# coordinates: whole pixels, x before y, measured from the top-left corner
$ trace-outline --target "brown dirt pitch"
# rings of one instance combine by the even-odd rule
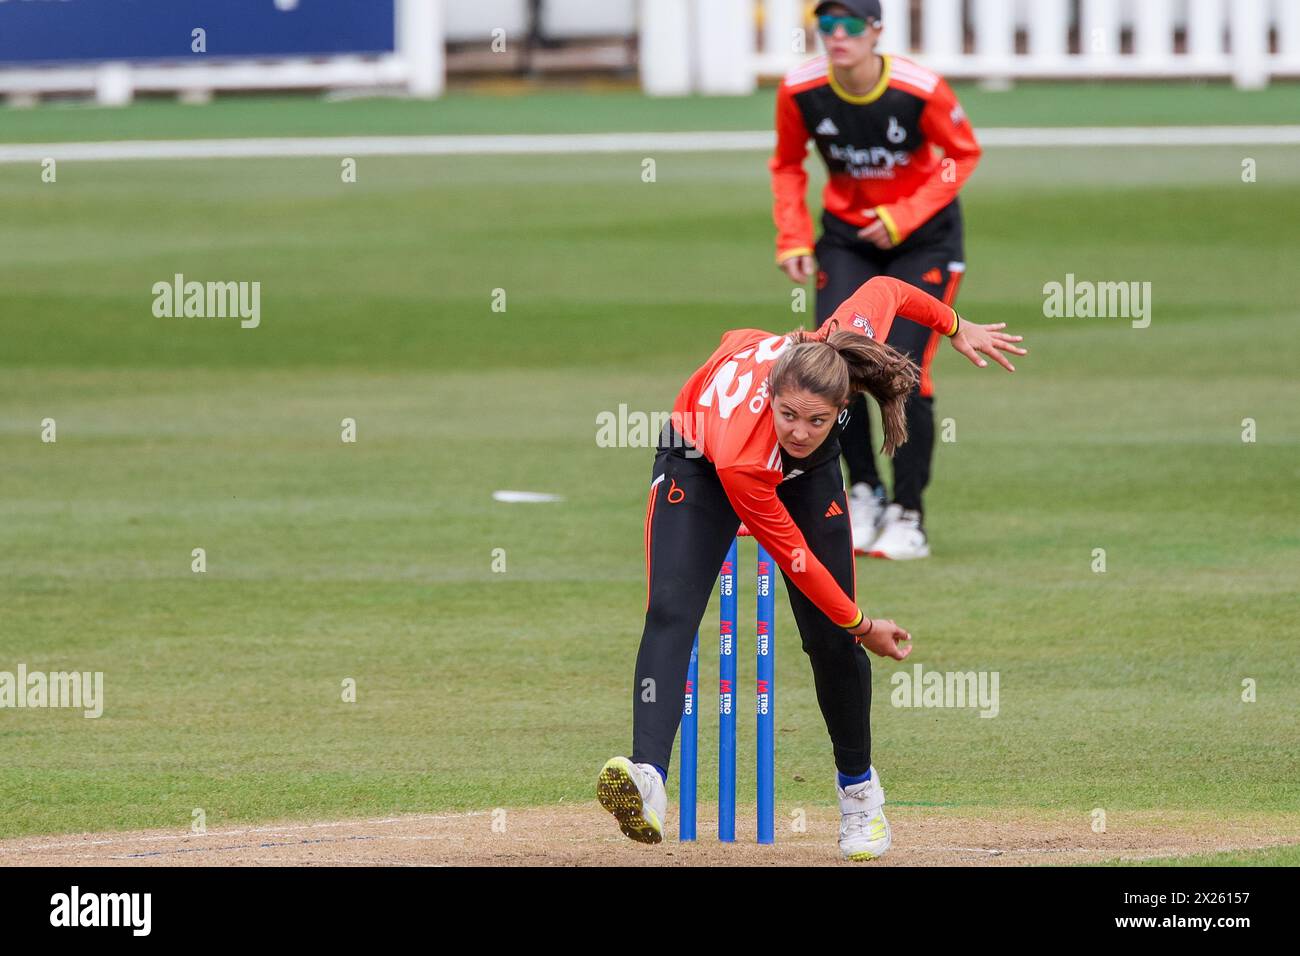
[[[927,866],[932,865],[984,866],[1092,863],[1117,859],[1134,860],[1300,843],[1300,814],[1214,815],[1179,812],[1110,812],[1104,833],[1094,832],[1089,813],[1051,814],[1029,810],[912,807],[900,806],[888,810],[894,833],[893,848],[881,861],[849,865],[838,858],[836,839],[838,817],[833,808],[803,811],[782,807],[775,846],[755,845],[752,808],[739,808],[737,841],[727,846],[716,841],[716,808],[701,805],[696,844],[679,844],[672,820],[667,841],[654,847],[635,844],[623,837],[612,819],[594,801],[588,805],[489,810],[462,814],[405,815],[381,819],[212,827],[203,834],[165,830],[27,837],[0,841],[0,865],[386,866],[787,865]]]

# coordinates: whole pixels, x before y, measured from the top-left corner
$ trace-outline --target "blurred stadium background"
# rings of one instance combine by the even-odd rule
[[[478,76],[570,77],[584,75],[636,79],[650,95],[746,94],[764,79],[778,78],[815,46],[809,27],[813,0],[382,0],[361,4],[340,0],[227,0],[218,6],[195,0],[136,0],[130,3],[94,3],[83,0],[22,0],[0,3],[0,92],[20,104],[45,96],[93,92],[101,104],[123,104],[139,93],[175,93],[199,102],[217,92],[269,89],[401,89],[418,96],[438,96],[448,83]],[[1261,87],[1275,77],[1300,76],[1300,5],[1286,0],[886,0],[881,52],[914,54],[951,79],[977,79],[999,85],[1021,78],[1230,78],[1239,88]]]

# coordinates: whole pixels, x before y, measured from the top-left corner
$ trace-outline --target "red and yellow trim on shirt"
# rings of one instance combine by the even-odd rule
[[[850,630],[860,625],[864,618],[864,613],[859,609],[855,618],[846,624],[838,625],[844,628]]]
[[[811,256],[813,253],[813,249],[809,247],[795,247],[777,253],[776,261],[779,266],[786,261],[797,256]]]
[[[850,93],[839,83],[835,75],[833,67],[828,64],[827,76],[830,87],[842,100],[857,105],[865,105],[873,102],[881,97],[889,86],[891,70],[892,57],[888,55],[882,55],[882,66],[881,75],[875,86],[865,94],[858,95]]]
[[[901,235],[893,218],[887,211],[884,206],[877,206],[872,210],[880,221],[884,224],[892,242],[897,246],[901,241]]]

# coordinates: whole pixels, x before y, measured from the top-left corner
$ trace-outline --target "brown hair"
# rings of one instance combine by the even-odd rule
[[[855,332],[839,330],[836,324],[824,340],[814,333],[798,331],[789,334],[790,344],[780,356],[768,378],[771,394],[803,389],[824,399],[838,409],[844,407],[854,392],[865,391],[880,405],[884,433],[883,452],[891,456],[908,438],[903,402],[918,384],[918,367],[904,354],[881,342]]]

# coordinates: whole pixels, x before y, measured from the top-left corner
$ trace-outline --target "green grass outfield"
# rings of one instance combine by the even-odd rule
[[[646,97],[633,90],[560,91],[512,85],[515,95],[461,89],[433,102],[378,98],[331,102],[300,96],[224,96],[205,106],[182,105],[169,98],[145,98],[129,109],[101,108],[74,102],[29,110],[0,110],[0,142],[27,142],[210,137],[594,132],[688,130],[745,130],[771,128],[774,107],[773,90],[767,89],[746,97]],[[1266,89],[1243,93],[1224,83],[1075,83],[1023,83],[1010,91],[994,92],[969,83],[955,83],[953,88],[976,126],[1122,126],[1290,124],[1300,122],[1296,83],[1276,83]]]
[[[189,825],[194,807],[214,826],[236,822],[591,802],[600,762],[629,747],[632,670],[644,599],[642,521],[651,451],[596,446],[596,416],[608,409],[661,410],[728,327],[793,328],[789,286],[772,268],[765,156],[740,153],[661,156],[656,183],[641,182],[639,155],[361,159],[357,184],[343,185],[334,159],[60,164],[56,185],[30,166],[0,165],[0,669],[104,671],[105,714],[0,709],[0,835]],[[1000,715],[889,707],[891,662],[876,666],[875,758],[894,802],[1075,811],[1149,809],[1300,813],[1300,505],[1300,308],[1296,304],[1300,170],[1293,149],[990,150],[966,193],[969,271],[958,305],[975,320],[1007,320],[1032,346],[1017,376],[967,367],[946,348],[937,361],[937,417],[955,419],[957,442],[938,445],[928,521],[936,557],[923,563],[859,563],[863,605],[912,629],[918,648],[905,666],[1000,673]],[[785,598],[778,599],[778,807],[832,804],[830,749]],[[1155,313],[1146,330],[1119,319],[1044,319],[1041,286],[1071,272],[1081,279],[1151,281]],[[260,280],[263,323],[153,318],[151,286],[179,272],[192,279]],[[34,140],[91,137],[82,110],[12,113]],[[490,498],[497,488],[562,492],[563,504],[504,506]],[[702,800],[712,797],[715,720],[702,720]],[[752,721],[742,721],[741,768],[752,767]],[[753,686],[752,645],[742,640],[741,687]],[[358,420],[358,444],[339,442],[342,418]],[[148,108],[121,121],[154,136]],[[1242,157],[1258,160],[1259,182],[1240,182]],[[43,418],[57,419],[58,443],[39,441]],[[194,547],[207,549],[208,573],[189,571]],[[515,118],[526,101],[481,101]],[[339,700],[344,678],[357,680],[357,703]],[[494,288],[506,289],[508,311],[490,311]],[[1242,443],[1242,419],[1256,420],[1258,441]],[[1107,573],[1092,572],[1093,549],[1106,549]],[[705,639],[702,685],[717,673]],[[1257,701],[1241,701],[1244,679],[1256,681]],[[753,774],[741,774],[741,800],[752,799]],[[309,125],[289,114],[281,132]]]

